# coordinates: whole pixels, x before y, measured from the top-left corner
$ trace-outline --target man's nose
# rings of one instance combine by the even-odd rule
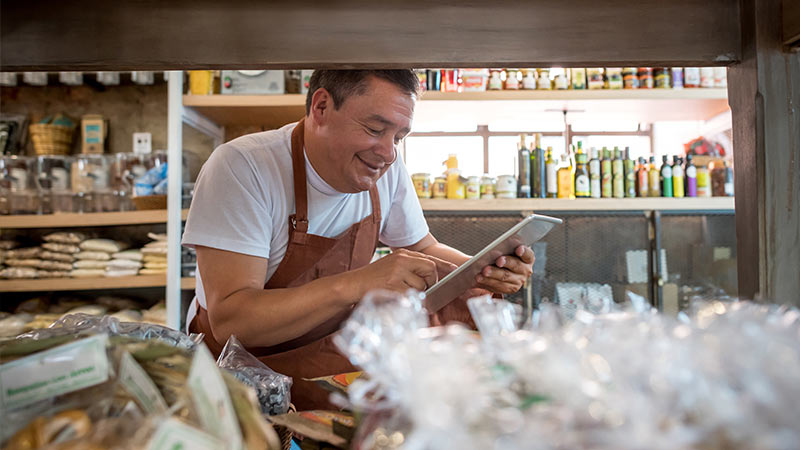
[[[397,153],[395,144],[394,137],[390,135],[391,136],[384,137],[376,148],[376,153],[388,164],[393,163],[396,158]]]

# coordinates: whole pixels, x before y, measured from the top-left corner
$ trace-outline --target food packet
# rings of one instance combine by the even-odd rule
[[[269,418],[272,423],[289,429],[302,440],[301,448],[328,448],[323,443],[329,444],[337,448],[348,448],[348,444],[354,434],[355,422],[353,416],[348,413],[337,411],[312,410],[273,416]]]
[[[234,335],[230,336],[224,347],[217,361],[218,367],[226,369],[237,379],[255,390],[262,412],[269,415],[285,414],[289,409],[292,381],[290,377],[275,372],[246,350]]]

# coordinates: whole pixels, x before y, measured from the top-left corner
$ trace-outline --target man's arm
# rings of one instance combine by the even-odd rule
[[[317,279],[299,287],[276,289],[264,289],[268,259],[196,245],[197,261],[207,302],[209,319],[214,339],[222,344],[234,333],[245,345],[251,347],[276,345],[304,335],[359,301],[366,292],[375,289],[386,289],[403,292],[410,288],[422,291],[436,282],[437,271],[453,270],[455,266],[411,251],[401,250],[377,262],[349,272]]]

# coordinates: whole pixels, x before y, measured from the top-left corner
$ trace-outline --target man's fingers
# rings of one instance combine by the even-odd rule
[[[516,248],[515,254],[526,264],[530,264],[534,262],[535,258],[533,250],[530,247],[522,245]]]
[[[511,294],[517,292],[519,289],[519,285],[488,278],[485,278],[477,283],[476,287],[480,288],[485,289],[491,292],[501,294]]]
[[[502,256],[498,258],[498,262],[496,265],[501,268],[512,272],[526,276],[531,270],[529,265],[525,263],[520,259],[516,257],[510,256]]]
[[[432,261],[436,264],[437,271],[442,274],[446,275],[455,270],[458,266],[448,261],[430,255],[420,254],[424,257]]]
[[[489,279],[493,279],[501,281],[512,281],[516,274],[512,271],[507,269],[498,268],[493,266],[488,266],[484,268],[480,276]]]

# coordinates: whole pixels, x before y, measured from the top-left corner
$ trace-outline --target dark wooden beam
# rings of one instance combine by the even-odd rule
[[[796,0],[783,0],[782,11],[783,41],[785,45],[794,47],[795,50],[800,49],[800,1]]]
[[[5,71],[40,70],[152,70],[206,68],[447,67],[612,66],[635,65],[668,66],[728,65],[740,59],[739,6],[733,0],[563,0],[504,0],[486,1],[464,0],[341,0],[273,1],[251,0],[134,0],[118,2],[103,0],[31,0],[0,2],[0,67]]]
[[[740,296],[752,298],[758,296],[766,300],[800,305],[800,195],[800,112],[796,109],[800,102],[800,54],[783,52],[781,30],[775,25],[781,13],[781,0],[742,0],[742,62],[729,67],[729,102],[732,110],[735,175],[738,277]]]

